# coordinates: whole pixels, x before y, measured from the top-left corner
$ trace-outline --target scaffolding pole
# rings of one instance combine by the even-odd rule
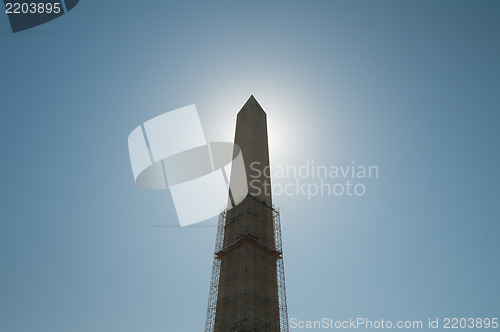
[[[279,304],[280,322],[280,332],[289,332],[288,319],[285,281],[284,264],[282,244],[281,228],[280,217],[279,209],[273,209],[273,217],[274,227],[275,243],[276,251],[279,252],[279,256],[277,260],[277,275],[278,297]]]
[[[219,216],[214,254],[214,258],[213,262],[211,279],[210,284],[209,299],[208,303],[206,321],[205,328],[205,332],[213,332],[215,327],[215,318],[219,283],[221,260],[217,257],[217,253],[221,251],[223,247],[224,231],[226,220],[226,214],[227,210],[224,210]]]

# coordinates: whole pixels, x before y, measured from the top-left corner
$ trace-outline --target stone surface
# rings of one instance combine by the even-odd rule
[[[270,180],[263,171],[265,167],[269,167],[269,156],[266,114],[252,95],[238,114],[236,127],[235,142],[241,149],[248,174],[256,177],[249,177],[249,194],[242,202],[227,212],[223,250],[217,254],[221,261],[221,265],[215,323],[215,332],[253,331],[278,332],[280,328],[279,321],[279,315],[276,262],[279,253],[275,251],[271,193],[264,190],[267,182],[270,186]]]

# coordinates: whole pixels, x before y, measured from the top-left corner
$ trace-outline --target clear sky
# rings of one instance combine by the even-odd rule
[[[148,191],[134,185],[126,141],[130,132],[143,122],[172,109],[196,103],[208,141],[232,141],[237,112],[252,93],[268,114],[272,166],[300,166],[312,161],[320,165],[377,165],[380,177],[362,180],[367,192],[362,197],[275,195],[274,203],[281,208],[289,316],[304,320],[357,318],[427,321],[428,317],[500,317],[500,236],[499,189],[500,1],[203,1],[82,1],[70,13],[34,29],[12,35],[6,14],[0,14],[0,83],[1,99],[0,144],[2,181],[0,195],[0,331],[21,332],[201,331],[204,326],[215,236],[214,219],[190,228],[150,227],[157,224],[177,225],[177,218],[169,191]],[[275,179],[274,183],[289,183],[296,179]]]

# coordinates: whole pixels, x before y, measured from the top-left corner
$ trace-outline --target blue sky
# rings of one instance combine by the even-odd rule
[[[156,228],[149,225],[178,223],[170,193],[144,190],[134,185],[127,149],[127,135],[142,122],[176,108],[196,103],[208,141],[232,141],[237,111],[253,93],[268,115],[272,165],[299,166],[311,160],[324,165],[378,165],[380,178],[366,181],[366,194],[361,197],[327,197],[275,196],[274,203],[281,208],[289,316],[303,320],[359,318],[427,321],[427,317],[498,317],[500,312],[499,225],[499,150],[500,4],[495,1],[382,1],[176,2],[82,1],[69,14],[34,29],[12,35],[6,15],[0,15],[0,70],[1,105],[0,139],[2,186],[0,193],[0,331],[16,332],[201,331],[204,325],[215,235],[215,227]]]

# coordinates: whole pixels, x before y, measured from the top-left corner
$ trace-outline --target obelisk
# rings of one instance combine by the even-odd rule
[[[269,171],[269,156],[266,113],[252,95],[237,115],[235,138],[234,143],[240,147],[245,164],[249,193],[243,201],[227,211],[224,232],[223,249],[216,254],[220,262],[220,272],[214,328],[215,332],[265,332],[280,332],[280,316],[277,279],[277,259],[281,253],[276,250],[273,220],[273,213]]]

